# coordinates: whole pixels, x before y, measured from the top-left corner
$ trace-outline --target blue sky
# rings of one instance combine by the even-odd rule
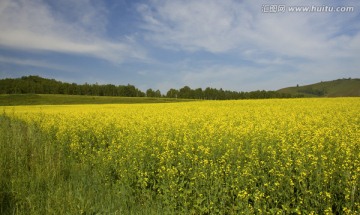
[[[213,87],[239,91],[263,90],[275,90],[283,87],[308,84],[323,81],[349,77],[360,78],[360,2],[356,0],[337,1],[333,0],[192,0],[75,0],[0,0],[0,78],[17,77],[28,75],[36,75],[68,82],[125,85],[129,83],[144,91],[149,88],[160,89],[163,94],[171,88],[179,88],[186,85],[195,88]],[[325,6],[336,7],[341,6],[354,7],[352,12],[285,12],[269,13],[262,11],[263,7],[271,5],[300,6]]]

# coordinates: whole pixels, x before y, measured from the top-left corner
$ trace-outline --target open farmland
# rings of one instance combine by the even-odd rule
[[[360,98],[355,98],[289,99],[222,101],[200,101],[183,103],[90,105],[32,106],[1,107],[0,126],[0,214],[7,214],[181,214],[325,214],[355,214],[360,212]]]

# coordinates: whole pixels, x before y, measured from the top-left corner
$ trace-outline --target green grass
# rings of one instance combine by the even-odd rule
[[[291,87],[285,88],[278,90],[279,92],[284,93],[288,93],[294,95],[301,94],[307,97],[315,97],[319,96],[332,97],[355,97],[360,96],[360,79],[338,79],[338,80],[323,82],[318,83],[309,85],[295,87]],[[311,91],[320,93],[319,94],[311,93]]]
[[[64,95],[42,94],[0,94],[0,106],[6,106],[29,105],[55,105],[78,104],[121,104],[144,103],[162,103],[179,102],[194,101],[189,99],[162,98],[136,97],[120,97],[98,96],[92,96],[70,95]]]
[[[103,176],[104,172],[102,167],[95,164],[86,162],[80,163],[70,155],[68,146],[61,143],[55,140],[54,133],[45,133],[41,131],[40,125],[34,124],[27,124],[19,120],[11,119],[3,114],[0,117],[0,214],[4,215],[11,214],[111,214],[139,214],[141,210],[151,214],[158,214],[162,212],[154,205],[139,204],[139,201],[135,201],[128,188],[119,185],[104,183]]]

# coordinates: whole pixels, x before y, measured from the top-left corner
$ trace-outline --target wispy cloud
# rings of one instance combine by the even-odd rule
[[[31,51],[49,51],[65,53],[85,55],[103,59],[116,63],[120,63],[127,59],[142,59],[146,58],[145,51],[133,41],[126,38],[118,41],[112,41],[106,38],[103,31],[106,27],[106,8],[95,4],[88,0],[74,1],[55,1],[57,10],[53,10],[50,5],[40,0],[4,0],[0,2],[0,27],[1,31],[0,38],[0,46]]]
[[[352,13],[338,15],[322,13],[289,13],[269,14],[261,13],[261,6],[267,2],[255,1],[241,1],[225,0],[220,2],[215,0],[183,1],[169,1],[157,0],[147,4],[139,4],[138,9],[146,24],[142,27],[149,32],[147,39],[155,42],[164,47],[170,47],[174,49],[190,51],[204,50],[214,53],[234,52],[247,53],[256,50],[255,54],[261,52],[274,55],[310,58],[317,58],[345,56],[349,55],[349,51],[359,51],[358,41],[360,37],[358,24],[355,30],[357,34],[347,35],[343,28],[344,24],[356,19],[357,13]],[[304,4],[304,1],[291,1],[292,5]],[[353,6],[360,6],[358,2],[353,2]],[[339,44],[351,44],[351,46],[339,46]]]
[[[239,61],[253,62],[242,66],[233,63],[217,64],[205,64],[199,67],[200,62],[193,61],[183,78],[183,83],[191,83],[196,86],[224,86],[224,83],[234,89],[241,83],[249,90],[249,83],[256,87],[263,87],[268,89],[274,86],[284,85],[298,81],[302,82],[335,78],[341,75],[349,75],[356,76],[356,70],[360,65],[358,58],[360,51],[360,35],[359,12],[360,2],[350,0],[346,2],[347,6],[355,6],[355,11],[348,13],[271,13],[261,13],[262,4],[284,4],[288,6],[303,5],[323,5],[336,6],[340,3],[325,1],[307,2],[296,0],[290,2],[278,1],[268,1],[202,0],[194,1],[190,0],[178,1],[153,0],[148,3],[139,4],[137,8],[144,22],[142,29],[146,31],[145,38],[163,48],[190,53],[199,52],[208,52],[218,56],[230,55],[238,57]]]
[[[241,9],[240,4],[228,0],[220,1],[210,1],[206,0],[192,1],[187,0],[185,1],[151,1],[151,4],[140,4],[137,9],[141,13],[145,23],[142,27],[151,33],[147,35],[147,39],[154,41],[163,46],[190,51],[203,50],[213,52],[225,52],[237,46],[239,42],[248,36],[246,30],[239,27],[242,25],[246,26],[252,18],[250,12],[239,13],[237,7]]]
[[[14,64],[24,66],[40,67],[43,68],[58,70],[62,71],[73,72],[76,70],[74,69],[72,69],[66,66],[59,65],[46,62],[47,61],[28,59],[24,59],[8,57],[0,56],[0,63],[7,64]]]
[[[239,0],[150,0],[109,2],[92,0],[63,0],[59,1],[37,0],[0,0],[0,46],[1,52],[0,63],[56,69],[67,69],[57,66],[67,64],[79,70],[79,83],[91,75],[94,81],[99,79],[114,81],[114,77],[148,88],[160,87],[163,92],[167,88],[188,85],[192,87],[214,87],[237,90],[275,89],[291,85],[312,83],[317,81],[348,77],[358,77],[360,65],[358,58],[360,51],[360,2],[356,0],[339,1],[319,0],[315,1],[293,0],[289,1],[277,0],[268,1],[264,0],[243,1]],[[288,6],[333,5],[354,6],[355,11],[347,13],[262,13],[262,4],[279,4]]]

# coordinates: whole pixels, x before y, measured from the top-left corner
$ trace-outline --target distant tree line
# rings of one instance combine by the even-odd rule
[[[10,78],[0,80],[0,94],[25,94],[29,93],[36,94],[56,94],[79,95],[102,96],[113,96],[136,97],[157,97],[180,98],[193,99],[216,100],[245,99],[283,98],[288,98],[295,97],[290,94],[273,91],[257,90],[259,91],[245,92],[240,92],[207,87],[204,91],[202,88],[192,89],[190,87],[186,86],[177,90],[172,88],[164,95],[158,90],[149,89],[143,92],[134,86],[129,84],[127,85],[120,85],[116,86],[112,84],[81,84],[61,82],[53,79],[48,79],[37,76],[24,76],[24,77],[12,79]]]
[[[294,97],[290,94],[277,92],[278,91],[268,91],[262,90],[247,92],[241,92],[226,90],[207,87],[204,91],[202,88],[192,89],[187,86],[178,90],[174,89],[170,89],[165,96],[169,98],[186,98],[193,99],[216,100],[220,100],[253,99],[276,98],[289,98]]]
[[[79,95],[106,96],[115,96],[138,97],[144,97],[145,93],[141,91],[132,85],[121,85],[117,86],[110,84],[103,85],[95,84],[87,84],[65,83],[52,79],[47,79],[37,76],[26,76],[21,78],[11,79],[6,79],[0,80],[0,94],[23,94],[27,93],[40,94],[56,94]]]

